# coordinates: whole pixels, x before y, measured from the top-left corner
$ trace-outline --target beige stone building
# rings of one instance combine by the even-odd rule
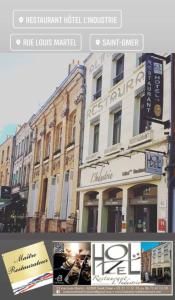
[[[10,186],[11,184],[11,179],[12,165],[12,161],[13,143],[13,137],[8,137],[0,146],[0,186]]]
[[[31,124],[33,131],[33,159],[30,177],[28,207],[27,211],[28,221],[28,232],[69,232],[76,231],[77,209],[77,189],[79,177],[79,163],[82,145],[79,141],[83,139],[80,136],[83,128],[84,94],[84,67],[78,64],[70,66],[68,75],[59,87],[55,91],[36,115]]]

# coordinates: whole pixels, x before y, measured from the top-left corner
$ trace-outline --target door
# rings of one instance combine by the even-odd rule
[[[108,208],[108,217],[107,232],[121,232],[122,215],[122,206],[111,206],[109,207]]]
[[[150,205],[144,206],[146,205],[141,205],[139,206],[135,206],[134,209],[134,222],[135,232],[157,232],[157,206],[155,205]]]
[[[88,221],[87,232],[97,232],[97,228],[98,214],[98,207],[97,207],[91,206],[93,207],[89,207],[88,210]]]
[[[47,196],[48,182],[48,178],[45,178],[43,181],[43,189],[42,196],[41,211],[43,213],[45,213],[46,202]]]

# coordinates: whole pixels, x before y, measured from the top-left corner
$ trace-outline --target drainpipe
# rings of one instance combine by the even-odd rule
[[[168,177],[168,232],[175,232],[175,55],[173,52],[171,55],[171,107],[170,105],[171,113],[171,119],[170,136],[168,136],[169,150],[169,156]]]
[[[78,174],[77,187],[81,186],[80,185],[80,181],[81,173],[79,166],[80,167],[82,163],[83,153],[84,135],[85,112],[86,98],[86,85],[85,87],[86,81],[85,82],[86,74],[86,70],[84,66],[83,74],[81,74],[82,80],[82,96],[81,109],[81,113],[80,130],[79,139],[80,143],[79,150],[79,161]],[[79,212],[80,204],[79,206],[80,196],[80,192],[77,192],[77,197],[76,210],[77,208],[76,220],[77,224],[76,225],[76,232],[80,231],[79,230],[79,220],[80,216]]]

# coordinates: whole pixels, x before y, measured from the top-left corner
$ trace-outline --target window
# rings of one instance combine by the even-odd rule
[[[23,181],[22,184],[24,188],[26,184],[26,165],[23,170]]]
[[[9,158],[10,148],[9,145],[7,149],[7,154],[6,159],[8,162]]]
[[[94,79],[95,81],[95,89],[94,100],[95,100],[101,97],[102,83],[102,74],[100,71],[100,73],[96,75]]]
[[[30,135],[30,139],[29,150],[29,154],[32,150],[32,142],[33,136],[33,132],[31,132]]]
[[[115,76],[113,80],[113,85],[117,84],[117,83],[123,79],[124,75],[124,56],[123,54],[119,56],[117,54],[117,57],[115,59]]]
[[[29,148],[29,136],[26,137],[25,148],[25,154],[28,154]]]
[[[3,149],[1,159],[1,163],[5,162],[4,161],[4,151]]]
[[[46,139],[45,154],[45,158],[48,158],[50,155],[51,139],[51,135],[50,132],[46,135]]]
[[[17,174],[13,173],[12,180],[12,186],[15,186],[16,175]]]
[[[138,67],[144,60],[144,55],[145,57],[144,53],[136,53],[136,67]]]
[[[18,156],[18,145],[16,145],[15,153],[15,157],[17,160]]]
[[[19,180],[18,171],[16,171],[16,186],[18,184]]]
[[[40,139],[37,143],[36,150],[36,157],[35,161],[36,163],[40,161],[41,149],[41,141]]]
[[[25,147],[25,142],[26,141],[22,140],[21,149],[21,155],[25,154],[24,153]]]
[[[21,153],[21,143],[19,143],[18,148],[18,157],[20,157]]]
[[[72,112],[71,113],[68,118],[67,136],[67,140],[66,142],[67,146],[65,147],[69,148],[68,147],[73,145],[75,144],[75,140],[76,126],[76,112],[74,111]]]
[[[19,185],[21,182],[22,174],[22,170],[20,166],[19,170],[18,181]]]
[[[56,131],[55,144],[55,151],[60,150],[61,150],[62,138],[62,124],[60,124],[56,127]]]
[[[99,144],[99,130],[100,124],[98,123],[99,124],[95,124],[94,127],[94,132],[93,147],[93,153],[94,153],[98,152]]]
[[[139,133],[142,133],[148,130],[150,130],[151,126],[151,122],[145,119],[144,103],[144,97],[141,97],[140,100],[140,114],[139,129]]]
[[[30,169],[30,164],[28,164],[26,174],[26,182],[25,180],[26,185],[27,187],[29,183]]]
[[[120,143],[121,129],[121,118],[122,114],[121,110],[115,113],[114,114],[113,129],[113,145],[119,143]]]
[[[72,142],[75,143],[75,139],[76,127],[76,115],[74,115],[72,119]]]
[[[134,123],[133,134],[135,135],[140,134],[146,131],[151,129],[151,122],[145,119],[144,102],[144,97],[143,93],[140,97],[136,97],[134,111]]]

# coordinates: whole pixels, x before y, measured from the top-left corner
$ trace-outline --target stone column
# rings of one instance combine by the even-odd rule
[[[128,224],[127,223],[127,217],[128,201],[128,188],[124,187],[123,190],[122,208],[122,233],[126,233]]]
[[[160,182],[158,183],[157,188],[157,232],[163,233],[168,231],[168,190],[167,185],[165,181],[165,178],[162,178]]]
[[[81,233],[82,231],[83,233],[83,221],[84,205],[84,193],[82,192],[80,192],[79,205],[79,217],[78,215],[79,221],[77,218],[77,232]]]
[[[102,213],[103,205],[103,201],[102,194],[103,196],[103,191],[99,191],[99,195],[97,196],[99,196],[98,205],[98,219],[97,228],[97,232],[100,233],[102,229]]]

